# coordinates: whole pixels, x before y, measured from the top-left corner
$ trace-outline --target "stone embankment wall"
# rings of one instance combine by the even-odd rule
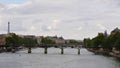
[[[120,51],[115,50],[109,51],[107,51],[101,48],[99,49],[88,48],[86,49],[96,54],[102,54],[111,56],[115,57],[120,58]]]

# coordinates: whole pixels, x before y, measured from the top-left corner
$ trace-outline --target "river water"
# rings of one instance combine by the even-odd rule
[[[81,55],[77,55],[77,49],[67,48],[64,50],[64,54],[62,56],[60,53],[60,49],[56,48],[49,48],[48,50],[48,54],[44,54],[44,49],[40,48],[35,48],[37,49],[32,49],[32,54],[27,54],[27,50],[21,51],[14,53],[1,53],[0,56],[0,68],[120,68],[120,60],[119,62],[116,58],[99,55],[96,55],[91,52],[90,52],[85,49],[81,49]]]

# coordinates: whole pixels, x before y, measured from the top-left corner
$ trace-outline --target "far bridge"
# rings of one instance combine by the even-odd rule
[[[26,45],[22,44],[24,45],[15,44],[13,45],[0,45],[0,51],[5,51],[3,52],[10,51],[14,53],[18,50],[23,48],[27,48],[28,49],[28,53],[32,53],[32,48],[37,48],[35,47],[44,48],[44,54],[47,54],[48,52],[48,48],[51,48],[52,47],[61,49],[61,54],[64,54],[64,49],[70,47],[70,48],[74,48],[78,50],[78,56],[80,53],[80,48],[83,46],[81,45],[80,45],[76,44],[78,45],[72,44],[35,44],[37,45],[33,44],[35,45],[29,44]]]

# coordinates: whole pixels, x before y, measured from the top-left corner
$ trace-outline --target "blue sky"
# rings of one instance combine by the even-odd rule
[[[0,3],[9,4],[20,4],[26,2],[28,0],[0,0]]]

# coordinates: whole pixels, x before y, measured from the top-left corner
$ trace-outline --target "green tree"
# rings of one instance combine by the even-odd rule
[[[114,47],[118,50],[120,50],[120,32],[116,32],[118,33],[114,35],[115,37],[113,38],[116,38],[114,42],[113,48]]]
[[[111,41],[110,42],[111,38],[109,37],[108,37],[104,39],[102,45],[102,46],[104,50],[110,50],[111,52],[112,48]]]
[[[84,42],[84,46],[87,47],[92,47],[91,43],[91,39],[89,38],[85,38],[83,42]]]
[[[120,30],[118,29],[114,29],[116,30],[112,31],[110,35],[108,36],[102,33],[99,33],[97,36],[90,40],[91,39],[84,39],[84,43],[86,46],[97,47],[95,48],[99,47],[103,47],[104,49],[105,50],[112,51],[113,46],[114,47],[118,50],[120,50]],[[89,43],[90,43],[90,44],[89,45]]]
[[[115,48],[120,51],[120,36],[115,43]]]
[[[70,40],[69,43],[72,44],[80,44],[82,42],[74,40]]]
[[[104,41],[105,37],[103,33],[99,33],[97,37],[96,35],[96,37],[92,39],[92,43],[93,47],[97,47],[95,48],[99,47],[102,47],[102,45]]]
[[[9,45],[13,45],[20,44],[20,37],[19,37],[15,34],[6,38],[6,44]]]
[[[42,38],[42,41],[40,41],[44,44],[55,44],[55,41],[52,40],[48,38]]]
[[[22,38],[18,36],[15,34],[12,35],[6,38],[6,44],[9,45],[22,46],[35,46],[36,43],[37,45],[37,40],[36,39],[28,38]]]

